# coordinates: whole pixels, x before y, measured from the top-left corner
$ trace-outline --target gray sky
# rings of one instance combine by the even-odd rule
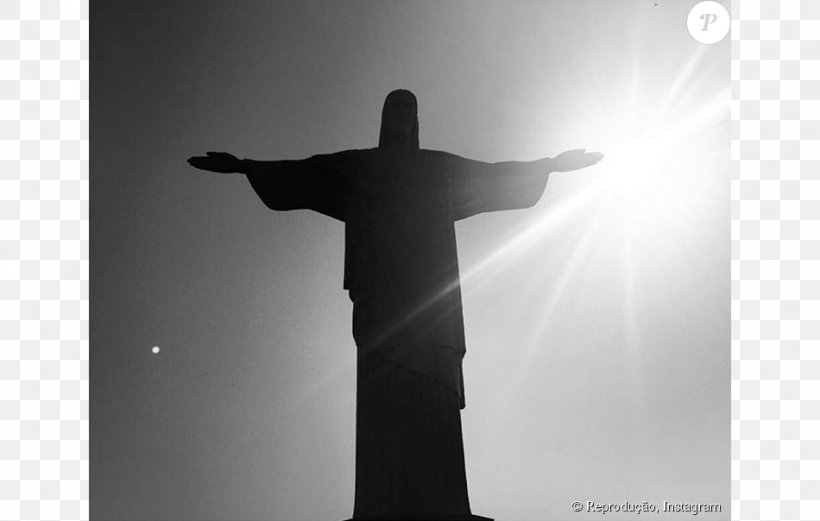
[[[344,225],[309,211],[270,212],[257,200],[244,177],[202,173],[186,166],[187,157],[216,149],[255,159],[286,159],[376,145],[383,97],[394,88],[410,88],[419,99],[420,145],[486,161],[529,160],[584,146],[608,154],[602,164],[584,171],[553,175],[540,203],[532,209],[479,216],[457,224],[467,340],[463,425],[472,511],[504,521],[553,518],[598,519],[600,514],[570,514],[570,502],[723,502],[723,520],[729,510],[729,43],[700,45],[687,34],[686,15],[695,1],[579,0],[524,2],[284,2],[186,1],[92,2],[91,77],[91,498],[93,519],[193,520],[218,519],[300,520],[343,519],[353,511],[355,348],[351,333],[351,305],[342,287]],[[692,519],[689,513],[663,519]]]

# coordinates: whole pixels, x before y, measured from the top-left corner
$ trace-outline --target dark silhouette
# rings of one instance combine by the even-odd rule
[[[460,412],[465,405],[462,366],[465,346],[454,222],[484,212],[531,207],[540,199],[550,172],[575,170],[596,164],[603,155],[576,150],[530,162],[483,163],[440,151],[420,149],[416,97],[406,89],[390,92],[384,103],[378,148],[318,155],[302,160],[265,161],[241,160],[230,154],[213,152],[187,160],[195,168],[223,173],[244,173],[263,202],[273,210],[311,209],[346,223],[344,286],[353,302],[353,334],[358,350],[357,379],[355,520],[487,520],[470,512],[465,471]]]

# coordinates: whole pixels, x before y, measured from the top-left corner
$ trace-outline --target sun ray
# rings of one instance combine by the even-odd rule
[[[641,359],[640,354],[640,330],[638,326],[636,307],[636,281],[635,272],[636,260],[634,256],[634,226],[627,226],[624,230],[624,236],[621,244],[620,259],[622,278],[621,282],[623,299],[622,314],[622,333],[623,347],[626,360],[626,382],[628,386],[628,398],[631,408],[630,412],[635,422],[642,425],[644,391],[640,374]]]
[[[657,107],[656,112],[658,115],[662,116],[669,112],[676,101],[679,100],[682,89],[686,86],[690,86],[695,75],[697,68],[704,60],[707,54],[707,46],[699,46],[691,55],[671,84],[664,98]]]
[[[462,283],[474,290],[479,288],[511,263],[519,259],[522,254],[537,244],[546,236],[559,230],[571,218],[577,215],[580,210],[587,207],[596,195],[588,191],[574,194],[555,202],[543,211],[541,218],[537,219],[501,245],[492,252],[469,267],[462,274]]]
[[[543,345],[544,334],[560,302],[571,287],[570,283],[576,279],[583,263],[582,259],[590,253],[590,247],[598,232],[597,219],[600,209],[597,214],[592,215],[587,226],[577,242],[575,242],[565,261],[561,263],[562,269],[557,275],[551,292],[545,294],[541,315],[542,319],[533,330],[530,338],[526,345],[523,359],[529,359],[534,355],[536,350]]]

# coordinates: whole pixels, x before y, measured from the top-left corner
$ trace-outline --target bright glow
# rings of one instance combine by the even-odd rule
[[[642,204],[653,197],[655,187],[653,181],[658,178],[659,164],[663,152],[658,142],[648,137],[637,137],[607,148],[612,151],[607,154],[606,161],[601,167],[612,174],[603,177],[601,198],[605,203],[627,208],[636,204]]]
[[[529,341],[520,351],[519,364],[502,394],[511,404],[522,396],[521,387],[533,367],[544,367],[533,362],[554,344],[547,329],[572,316],[565,309],[582,288],[593,283],[617,293],[618,308],[608,308],[621,316],[610,329],[620,336],[607,343],[607,352],[600,354],[625,367],[626,392],[630,402],[629,418],[640,424],[648,417],[644,384],[646,377],[645,345],[647,325],[653,321],[646,313],[646,298],[687,272],[700,255],[692,245],[704,244],[699,219],[723,205],[728,174],[720,169],[729,153],[727,140],[715,139],[729,122],[728,88],[705,97],[697,92],[700,84],[694,79],[707,57],[700,47],[687,59],[679,74],[663,89],[647,83],[653,78],[641,75],[639,66],[610,90],[622,96],[588,108],[577,120],[572,142],[566,148],[583,147],[606,154],[604,160],[586,171],[554,174],[547,191],[557,183],[571,183],[571,189],[563,189],[561,196],[532,210],[539,217],[478,262],[472,262],[461,275],[466,291],[472,293],[503,275],[509,285],[510,273],[523,271],[520,267],[538,255],[532,250],[547,251],[560,260],[556,269],[528,271],[520,276],[522,287],[541,287],[543,295],[534,300],[538,309],[537,322],[527,326]],[[590,307],[579,309],[578,323],[587,321]],[[535,142],[524,144],[528,148],[538,148]],[[600,301],[602,296],[596,293],[592,298]]]

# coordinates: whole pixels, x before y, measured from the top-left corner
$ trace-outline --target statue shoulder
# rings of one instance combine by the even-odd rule
[[[453,153],[439,150],[422,149],[421,152],[429,157],[443,160],[458,161],[462,161],[467,160],[466,158]]]
[[[307,158],[307,161],[320,165],[325,165],[330,168],[334,168],[342,170],[358,170],[367,166],[373,159],[375,149],[351,149],[329,153],[317,154]]]
[[[419,153],[426,157],[435,158],[443,158],[453,156],[453,154],[443,151],[439,150],[425,149],[420,149]]]
[[[377,149],[373,148],[368,149],[349,149],[331,153],[317,154],[311,157],[335,158],[342,159],[351,159],[366,158],[373,155]]]
[[[452,171],[460,167],[467,160],[464,158],[455,154],[448,152],[437,150],[422,149],[421,152],[425,162],[427,162],[432,166]]]

